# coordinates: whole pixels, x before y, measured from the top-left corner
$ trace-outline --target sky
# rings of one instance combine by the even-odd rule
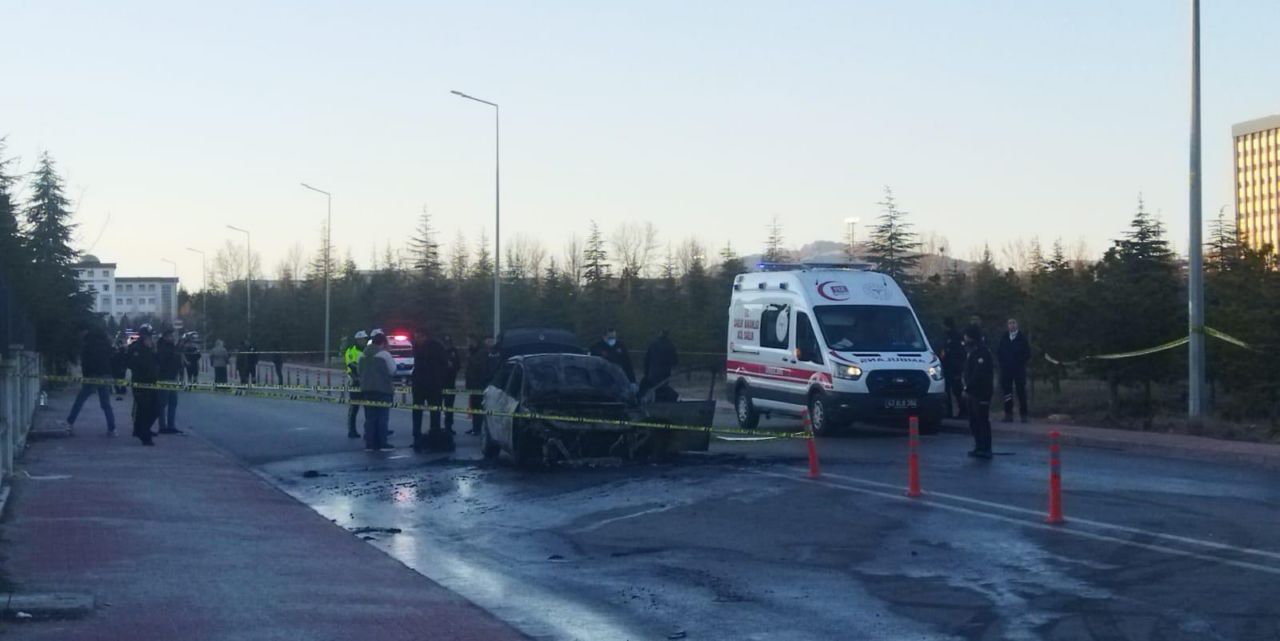
[[[1176,248],[1187,250],[1190,2],[1168,0],[985,1],[595,2],[81,2],[0,0],[0,132],[24,172],[47,150],[59,164],[76,205],[77,247],[120,265],[121,275],[169,275],[173,259],[184,282],[199,287],[200,258],[186,247],[209,251],[244,237],[225,225],[247,228],[268,272],[299,242],[308,255],[319,248],[326,199],[299,186],[300,181],[333,192],[333,242],[366,267],[375,251],[406,243],[425,205],[444,241],[493,233],[494,109],[450,95],[453,88],[501,104],[502,234],[538,237],[554,255],[593,219],[606,231],[628,221],[652,221],[666,244],[696,236],[714,250],[730,242],[741,254],[758,252],[776,215],[790,245],[843,237],[846,217],[870,223],[887,184],[919,231],[941,236],[953,257],[1032,238],[1080,243],[1098,255],[1130,220],[1139,194],[1167,225]],[[1232,201],[1230,126],[1280,111],[1280,4],[1272,0],[1209,1],[1203,7],[1204,208],[1207,219]]]

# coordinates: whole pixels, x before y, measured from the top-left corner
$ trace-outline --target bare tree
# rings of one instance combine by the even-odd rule
[[[532,278],[536,280],[541,278],[543,265],[547,257],[545,248],[538,239],[523,233],[518,233],[512,241],[507,244],[504,257],[506,264],[504,268],[506,276],[515,279]]]
[[[1023,238],[1016,238],[1003,244],[1000,249],[1001,261],[999,265],[1003,268],[1012,268],[1016,271],[1026,271],[1030,269],[1033,246],[1038,243],[1038,239],[1034,241]]]
[[[707,259],[707,251],[705,245],[695,237],[690,236],[679,244],[676,251],[676,259],[680,277],[688,274],[695,263],[699,263],[705,266]]]
[[[277,264],[277,277],[281,280],[289,280],[298,281],[302,280],[304,273],[304,267],[306,263],[305,253],[300,242],[295,242],[287,251],[285,257]]]
[[[581,284],[583,265],[583,258],[584,248],[581,239],[575,234],[570,237],[563,247],[562,264],[569,281],[576,287]]]
[[[947,257],[949,243],[945,237],[935,232],[923,232],[921,236],[920,260],[917,268],[922,278],[926,278],[949,271],[951,262]]]
[[[234,242],[227,239],[215,254],[211,272],[210,287],[217,289],[224,289],[232,282],[245,279],[246,259],[246,246]],[[262,276],[260,256],[256,251],[251,257],[253,274],[256,279]]]
[[[611,234],[610,239],[614,261],[621,267],[621,277],[625,279],[635,279],[648,275],[658,251],[657,232],[656,227],[651,223],[624,223]]]
[[[455,281],[462,281],[466,276],[469,270],[470,254],[466,238],[462,231],[458,230],[450,250],[449,259],[449,277]]]

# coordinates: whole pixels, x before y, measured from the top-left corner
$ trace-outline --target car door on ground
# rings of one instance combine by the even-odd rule
[[[511,419],[509,415],[514,409],[517,402],[507,394],[506,387],[517,365],[512,362],[507,362],[499,370],[494,379],[486,389],[484,395],[484,410],[494,413],[486,417],[485,428],[488,432],[490,439],[509,449],[510,445]]]

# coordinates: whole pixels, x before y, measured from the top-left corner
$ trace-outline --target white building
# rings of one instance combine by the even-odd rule
[[[117,321],[126,315],[132,318],[150,315],[162,320],[172,322],[178,318],[178,277],[116,277],[117,263],[103,263],[96,256],[86,255],[82,261],[72,265],[81,289],[93,292],[93,313],[109,314]]]

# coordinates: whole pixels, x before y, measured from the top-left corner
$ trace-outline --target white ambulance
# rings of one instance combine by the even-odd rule
[[[815,433],[828,434],[857,420],[919,416],[922,432],[935,430],[944,410],[946,399],[941,363],[929,344],[910,303],[893,279],[881,273],[832,264],[804,264],[761,267],[765,270],[736,276],[729,310],[726,367],[728,385],[733,394],[738,422],[745,429],[755,429],[761,415],[796,415],[808,408]]]

